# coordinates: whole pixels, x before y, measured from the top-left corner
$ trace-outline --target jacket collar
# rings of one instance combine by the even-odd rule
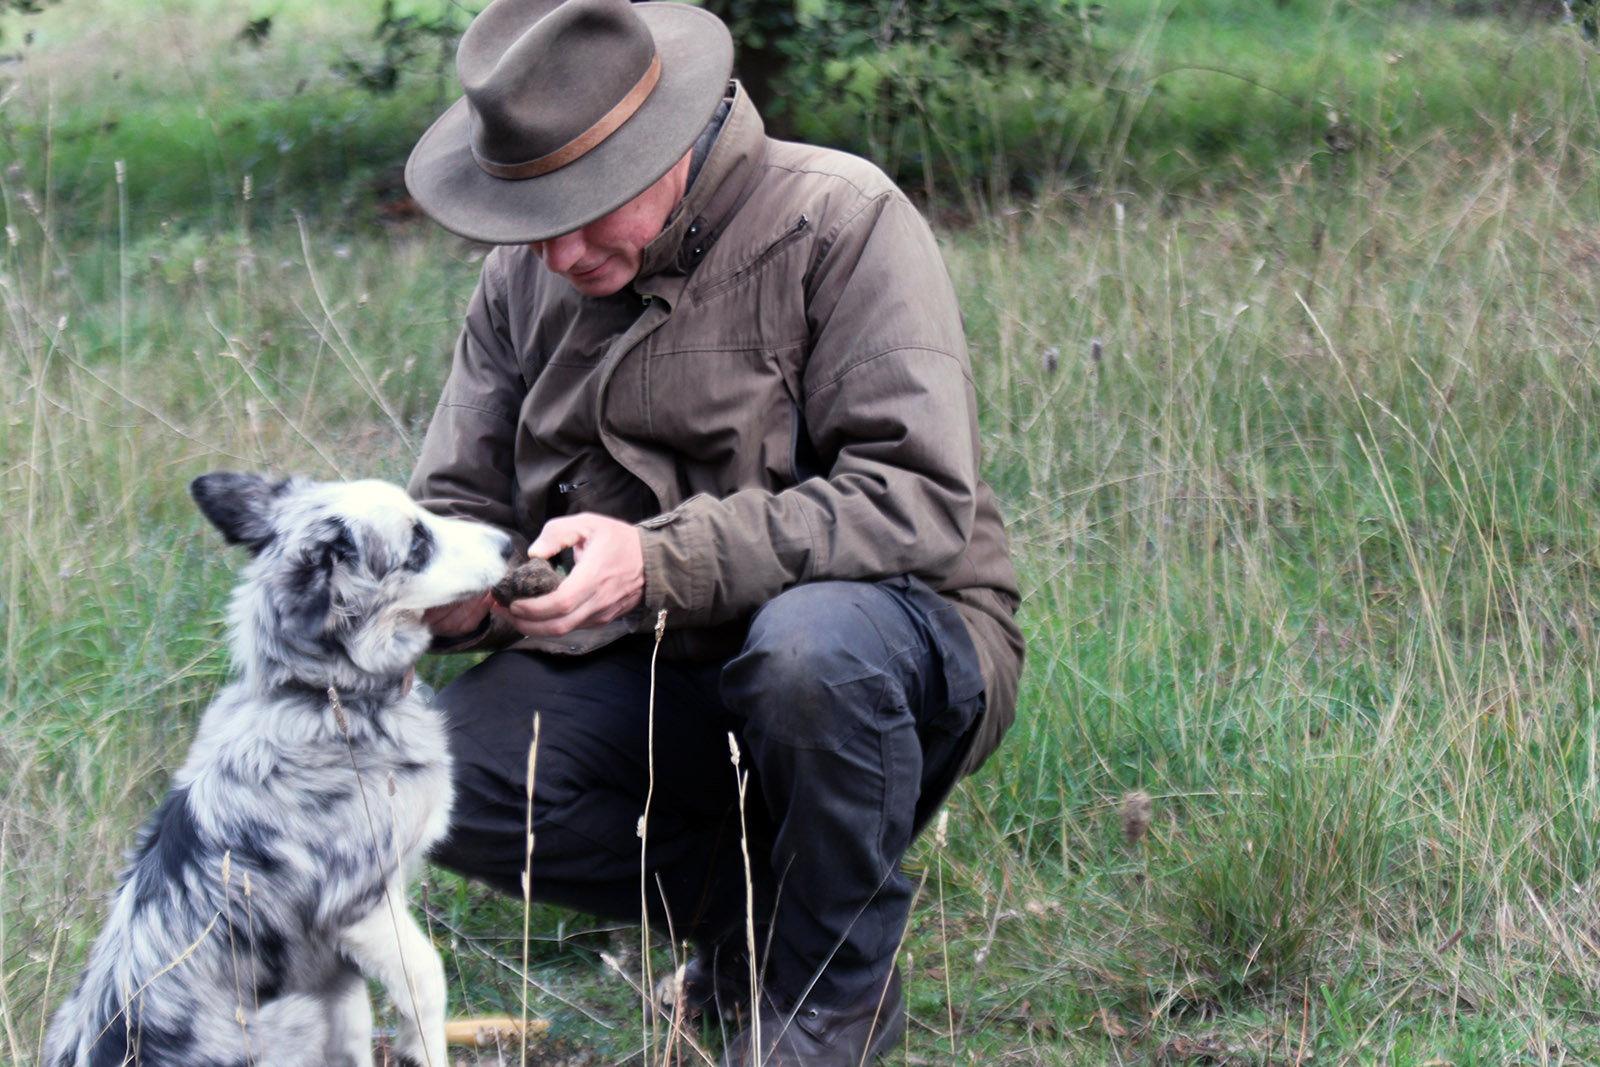
[[[694,182],[660,233],[643,248],[640,271],[632,285],[642,295],[674,300],[696,265],[702,260],[748,195],[767,145],[761,117],[741,84],[731,81],[732,104],[719,135]]]

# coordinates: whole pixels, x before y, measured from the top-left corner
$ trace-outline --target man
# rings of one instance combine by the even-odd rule
[[[989,755],[1012,719],[1022,655],[1015,580],[993,495],[980,478],[975,400],[957,303],[928,226],[879,170],[847,154],[770,140],[732,73],[732,43],[720,20],[689,4],[586,0],[494,0],[466,31],[457,58],[465,95],[422,137],[406,169],[414,199],[445,228],[491,245],[410,490],[429,508],[502,526],[533,556],[572,560],[558,590],[496,609],[483,597],[432,615],[438,650],[497,650],[439,694],[451,720],[458,788],[452,833],[436,859],[520,897],[523,890],[528,752],[537,718],[529,889],[535,898],[614,917],[646,918],[695,946],[686,995],[724,1008],[750,990],[746,919],[755,924],[760,1023],[729,1041],[725,1064],[856,1065],[897,1043],[905,1025],[896,961],[913,890],[898,866],[909,843],[955,781]]]

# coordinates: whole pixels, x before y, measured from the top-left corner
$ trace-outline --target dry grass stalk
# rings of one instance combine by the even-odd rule
[[[526,771],[526,813],[524,867],[521,878],[523,897],[521,1016],[521,1026],[519,1034],[519,1063],[527,1064],[527,1037],[529,1026],[528,997],[529,952],[531,911],[531,862],[535,840],[533,825],[533,805],[536,763],[541,723],[540,715],[536,711],[533,721],[533,734],[529,748]]]

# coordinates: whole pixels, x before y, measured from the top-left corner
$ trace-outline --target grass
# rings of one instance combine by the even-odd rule
[[[1027,930],[1034,963],[1059,946],[1037,989],[1072,978],[1049,1018],[1111,1011],[1130,1035],[1189,1031],[1194,1016],[1272,1005],[1273,1034],[1304,1031],[1318,1052],[1361,1060],[1502,1062],[1515,1039],[1528,1062],[1585,1062],[1598,1052],[1586,999],[1596,977],[1589,922],[1594,871],[1593,569],[1595,441],[1585,427],[1595,399],[1593,283],[1586,223],[1594,192],[1587,151],[1540,159],[1502,144],[1497,154],[1430,155],[1431,175],[1398,182],[1359,168],[1312,200],[1287,181],[1166,214],[1105,208],[1068,227],[1030,221],[960,241],[955,259],[986,378],[993,470],[1010,508],[1030,580],[1033,659],[1027,743],[1008,745],[966,796],[1008,844],[1007,879],[1032,882],[1016,896],[1062,905],[1049,934]],[[1139,786],[1156,794],[1157,828],[1136,853],[1116,844],[1111,810],[1118,795]],[[1472,1052],[1487,1031],[1503,1050]]]
[[[1478,23],[1470,31],[1519,45],[1520,77],[1486,86],[1466,126],[1412,106],[1395,64],[1361,98],[1386,133],[1342,151],[1284,143],[1271,164],[1237,169],[1208,188],[1182,184],[1019,206],[942,233],[967,318],[984,414],[987,468],[1011,520],[1031,650],[1018,726],[991,763],[952,797],[946,833],[920,840],[908,861],[923,885],[902,959],[913,1023],[902,1062],[980,1064],[1577,1064],[1599,1060],[1600,715],[1594,668],[1600,645],[1599,247],[1593,99],[1570,41]],[[11,520],[0,566],[0,1058],[29,1063],[47,1014],[76,973],[123,849],[179,759],[204,701],[225,673],[219,617],[238,560],[201,526],[182,488],[212,466],[403,478],[435,396],[479,253],[418,223],[359,224],[371,187],[295,220],[297,178],[244,200],[240,149],[213,142],[219,183],[183,207],[140,199],[168,175],[157,154],[127,152],[68,176],[66,143],[51,136],[62,170],[0,169],[0,510]],[[639,937],[562,911],[498,900],[433,871],[419,899],[447,956],[455,1011],[515,1015],[524,991],[554,1025],[532,1062],[610,1062],[642,1046],[638,995],[601,960],[642,975]],[[0,128],[91,128],[106,89],[70,85],[45,40]],[[224,48],[192,68],[216,115],[233,106],[227,83],[262,101],[296,64]],[[1130,841],[1118,811],[1136,790],[1152,797],[1149,832]],[[156,57],[188,14],[174,4],[137,38]],[[1431,63],[1430,21],[1393,25]],[[1330,93],[1344,46],[1319,37]],[[1174,10],[1143,47],[1154,56],[1184,13]],[[668,970],[673,950],[656,938],[651,972]],[[1347,7],[1326,33],[1369,12]],[[430,660],[434,681],[461,665]]]
[[[166,224],[215,230],[239,223],[278,226],[296,214],[371,223],[382,205],[404,194],[399,170],[410,147],[455,91],[449,66],[424,58],[402,92],[378,96],[361,91],[339,68],[347,59],[370,66],[380,49],[369,37],[379,4],[314,5],[295,0],[241,6],[197,0],[148,0],[130,7],[100,0],[68,0],[38,16],[0,16],[0,44],[14,49],[5,68],[8,105],[0,124],[0,143],[24,183],[42,193],[52,228],[73,239],[109,231],[118,224],[120,195],[136,235]],[[260,47],[239,39],[249,18],[270,14],[273,28]],[[119,191],[111,181],[118,159],[126,165],[127,182]]]

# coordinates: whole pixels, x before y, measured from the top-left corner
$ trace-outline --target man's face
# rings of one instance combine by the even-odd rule
[[[633,200],[578,230],[529,246],[548,269],[564,278],[585,297],[604,297],[619,291],[636,277],[641,267],[643,249],[661,232],[668,217],[681,201],[686,188],[690,157],[687,152],[679,163]]]

